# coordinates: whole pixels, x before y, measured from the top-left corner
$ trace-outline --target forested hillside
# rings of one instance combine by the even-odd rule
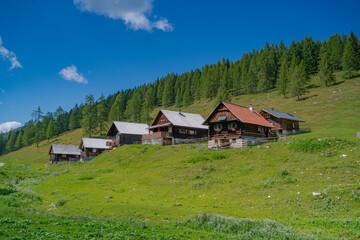
[[[308,82],[311,75],[317,73],[321,85],[330,87],[334,82],[334,72],[341,70],[343,79],[355,77],[360,67],[360,44],[356,35],[352,31],[349,36],[336,34],[321,42],[308,37],[298,42],[293,41],[288,47],[282,42],[274,45],[266,43],[264,48],[244,54],[239,60],[231,61],[224,59],[214,64],[206,65],[199,69],[195,69],[181,74],[171,73],[151,83],[142,85],[131,89],[123,90],[107,97],[102,96],[96,100],[93,95],[87,96],[84,104],[76,105],[68,112],[59,107],[54,113],[43,113],[40,107],[33,111],[32,119],[21,128],[12,131],[8,134],[0,134],[0,155],[16,150],[42,140],[51,138],[69,130],[73,130],[82,127],[86,136],[101,136],[105,134],[109,122],[116,120],[150,123],[151,119],[150,115],[154,108],[161,107],[165,108],[171,106],[186,107],[202,99],[229,100],[233,97],[245,94],[266,93],[276,88],[284,97],[294,97],[294,101],[299,100],[308,90]]]

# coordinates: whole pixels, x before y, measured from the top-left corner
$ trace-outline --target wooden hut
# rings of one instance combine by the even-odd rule
[[[208,127],[203,125],[202,124],[204,120],[202,116],[198,114],[186,113],[179,111],[164,110],[160,110],[157,115],[153,122],[148,129],[148,134],[142,135],[142,144],[157,144],[168,145],[186,143],[200,141],[206,141],[207,137]]]
[[[91,160],[97,156],[103,153],[109,152],[110,148],[110,144],[108,143],[112,140],[93,138],[82,138],[80,146],[81,152],[81,156],[80,160],[83,161]]]
[[[114,121],[111,125],[108,132],[106,136],[111,137],[113,138],[111,142],[111,144],[112,148],[124,145],[131,144],[137,144],[142,143],[142,135],[149,133],[147,128],[149,127],[147,124],[139,123],[126,122]]]
[[[235,148],[244,147],[250,144],[256,144],[258,140],[269,137],[269,131],[273,126],[265,119],[251,106],[247,107],[227,102],[221,101],[215,108],[203,123],[209,126],[209,138],[208,147],[217,149],[228,148]]]
[[[66,145],[56,144],[52,144],[49,153],[50,157],[50,161],[52,164],[61,161],[79,161],[80,159],[81,151],[78,146],[74,145]]]
[[[296,117],[289,113],[283,112],[275,111],[274,107],[272,110],[264,109],[261,110],[260,113],[266,120],[270,122],[273,126],[272,130],[277,132],[280,135],[284,135],[295,134],[299,132],[300,131],[299,124],[300,122],[304,122],[305,121],[301,119]]]

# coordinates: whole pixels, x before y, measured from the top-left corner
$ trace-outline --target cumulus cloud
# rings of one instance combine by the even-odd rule
[[[8,69],[11,70],[17,67],[19,68],[23,68],[22,66],[17,59],[16,54],[12,52],[7,49],[3,46],[2,38],[0,36],[0,56],[4,58],[5,59],[9,60],[11,64],[11,67]]]
[[[166,18],[158,18],[160,19],[152,22],[149,18],[151,14],[153,6],[152,4],[153,0],[73,0],[74,4],[82,11],[86,11],[100,15],[103,15],[112,19],[117,20],[123,20],[128,27],[134,30],[145,30],[150,32],[154,29],[158,29],[164,31],[173,31],[173,27]]]
[[[10,121],[12,122],[7,122],[0,124],[0,133],[6,133],[21,126],[21,123],[14,121]]]
[[[77,68],[73,65],[72,65],[63,69],[59,72],[59,76],[60,74],[65,80],[78,82],[79,83],[87,84],[88,82],[86,78],[80,73],[79,74]]]

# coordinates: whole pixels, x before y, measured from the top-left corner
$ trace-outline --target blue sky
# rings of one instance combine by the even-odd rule
[[[2,0],[0,4],[0,90],[0,123],[15,121],[23,124],[30,119],[31,111],[39,106],[46,112],[54,112],[59,105],[68,110],[76,104],[83,102],[85,95],[92,93],[98,98],[102,93],[106,96],[119,90],[150,82],[170,72],[180,73],[215,62],[223,57],[235,60],[241,57],[242,53],[262,48],[266,42],[277,43],[282,39],[287,45],[293,40],[300,40],[306,36],[321,40],[326,39],[335,32],[349,34],[351,30],[359,37],[360,29],[359,1],[270,1],[204,0],[193,1],[185,0],[117,0]]]

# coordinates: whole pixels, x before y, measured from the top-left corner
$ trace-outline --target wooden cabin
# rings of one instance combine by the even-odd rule
[[[227,102],[221,101],[215,108],[203,123],[209,126],[209,137],[208,148],[211,149],[236,148],[245,147],[249,144],[256,144],[257,140],[269,137],[269,131],[273,126],[255,110],[254,110],[252,106],[246,107]]]
[[[110,144],[108,143],[112,140],[93,138],[82,138],[80,146],[81,152],[80,162],[81,161],[86,161],[91,160],[99,155],[103,153],[109,152],[110,148]]]
[[[50,163],[52,164],[56,163],[60,161],[80,161],[81,151],[78,146],[74,145],[66,145],[56,144],[52,144],[49,152],[50,158]]]
[[[264,109],[261,110],[260,113],[266,120],[270,122],[273,126],[272,130],[277,132],[280,135],[284,135],[295,134],[299,132],[300,131],[299,124],[300,122],[304,122],[305,121],[301,119],[296,117],[289,113],[283,112],[275,111],[274,107],[272,110]]]
[[[108,132],[106,136],[114,138],[111,142],[111,148],[115,148],[123,145],[132,144],[141,144],[142,142],[142,135],[147,134],[148,132],[148,128],[149,126],[147,124],[126,122],[114,121],[111,125]]]
[[[206,141],[208,133],[208,127],[203,125],[202,124],[204,120],[202,116],[198,114],[186,113],[179,111],[164,110],[160,110],[152,123],[148,129],[148,134],[144,134],[142,137],[142,144],[155,144],[170,145],[177,144],[194,142],[199,141]]]

